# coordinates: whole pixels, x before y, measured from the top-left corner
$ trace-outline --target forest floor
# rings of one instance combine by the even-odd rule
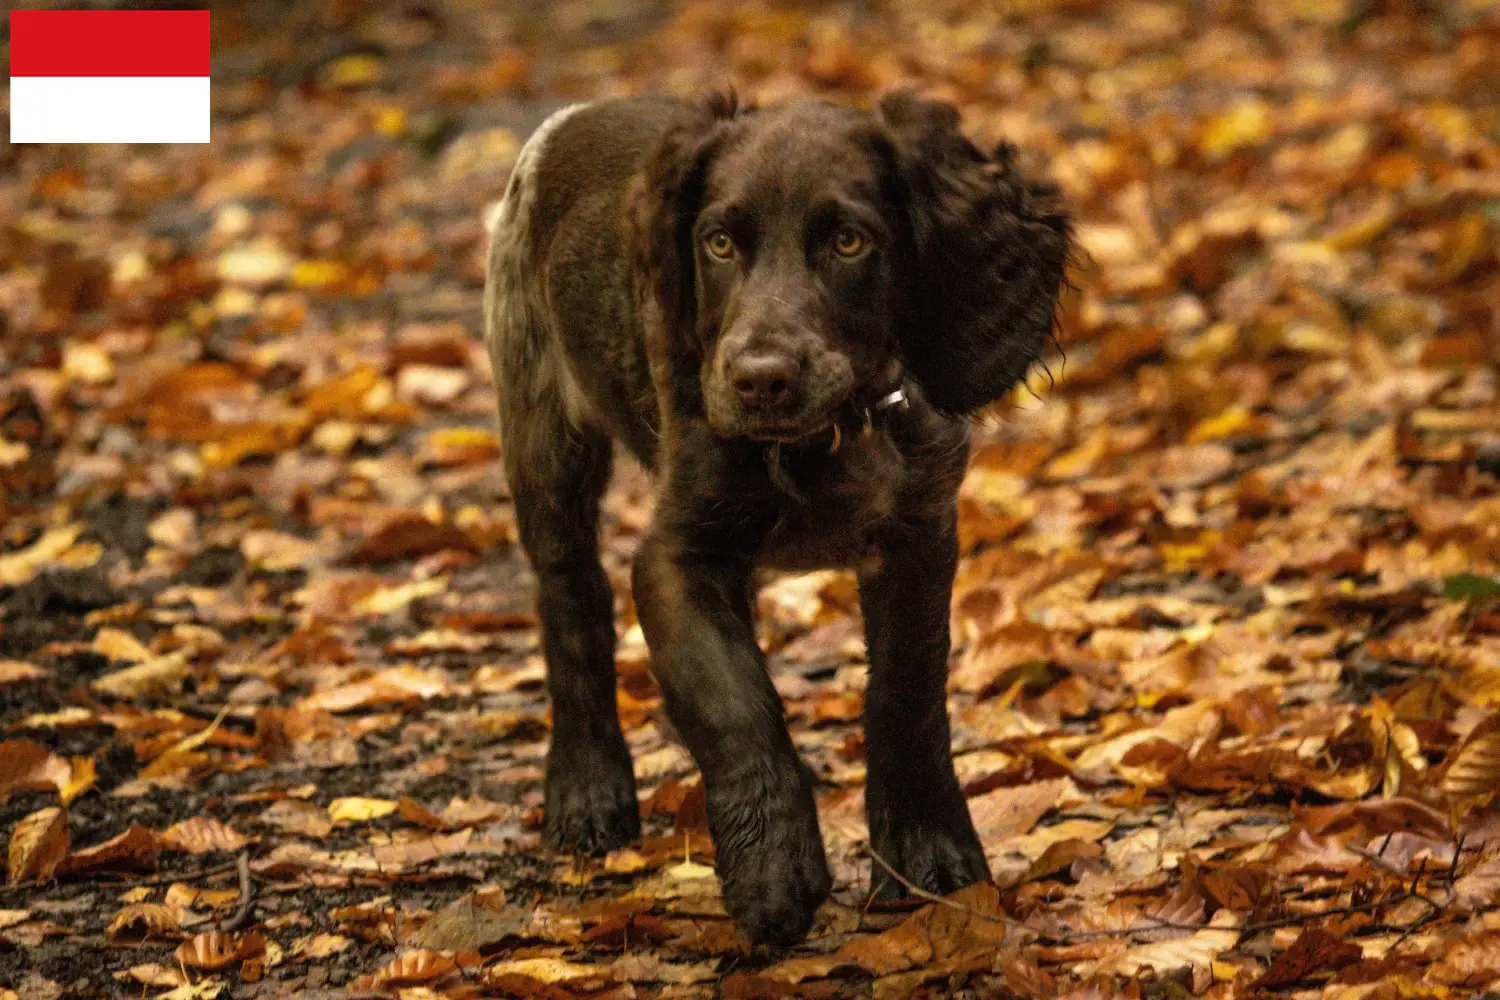
[[[1500,24],[1481,2],[853,2],[833,7],[583,0],[538,4],[246,0],[213,4],[215,143],[205,147],[0,147],[0,833],[9,843],[0,898],[0,998],[123,997],[1061,997],[1461,998],[1500,983],[1500,240]],[[488,365],[477,343],[485,245],[481,221],[530,129],[563,102],[651,89],[688,93],[731,82],[763,101],[814,93],[859,103],[903,81],[956,102],[975,137],[1015,140],[1063,186],[1086,251],[1063,311],[1059,353],[981,427],[961,501],[963,560],[955,593],[951,707],[957,765],[996,879],[944,901],[874,909],[862,808],[864,655],[852,578],[838,571],[777,580],[760,595],[760,632],[799,747],[814,771],[836,889],[807,944],[784,953],[749,949],[720,906],[696,770],[665,724],[628,594],[628,562],[649,517],[649,482],[626,467],[606,500],[605,560],[620,601],[620,704],[641,787],[646,839],[602,858],[547,853],[537,835],[548,717],[530,588],[499,466]]]

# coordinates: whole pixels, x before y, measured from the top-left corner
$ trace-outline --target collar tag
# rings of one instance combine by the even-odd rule
[[[903,389],[897,388],[874,403],[875,410],[883,410],[895,406],[903,410],[907,409],[909,405],[908,399]]]

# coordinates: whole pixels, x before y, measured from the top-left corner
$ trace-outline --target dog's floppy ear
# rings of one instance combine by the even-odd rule
[[[722,136],[722,126],[740,111],[733,91],[710,96],[697,104],[662,136],[631,185],[627,206],[627,231],[648,351],[658,387],[666,379],[675,384],[673,393],[696,398],[701,408],[701,389],[697,384],[699,346],[694,328],[696,315],[694,223],[702,201],[709,164]],[[691,405],[693,399],[678,400]]]
[[[971,414],[1004,395],[1037,359],[1054,322],[1055,309],[1070,251],[1070,227],[1055,188],[1024,177],[1013,162],[1014,149],[1004,145],[988,158],[959,132],[959,114],[952,106],[899,91],[880,100],[877,113],[895,156],[916,251],[913,301],[908,303],[899,334],[904,361],[933,405],[946,413]]]

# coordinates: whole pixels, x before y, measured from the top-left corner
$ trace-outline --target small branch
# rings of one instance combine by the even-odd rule
[[[871,847],[867,845],[864,850],[885,872],[908,891],[914,897],[939,905],[954,909],[985,920],[1002,923],[1022,929],[1027,929],[1023,923],[1005,915],[987,914],[966,905],[933,893],[918,886],[895,870],[884,858]]]
[[[91,876],[75,878],[69,877],[65,880],[67,884],[82,884],[107,881],[109,876],[115,876],[116,884],[132,888],[162,885],[178,882],[192,881],[224,874],[236,870],[238,861],[193,871],[171,874],[165,874],[139,879],[133,879],[115,872],[100,872]],[[12,891],[32,891],[50,884],[62,884],[64,880],[51,879],[47,880],[36,880],[0,885],[0,895]]]
[[[248,922],[254,907],[255,899],[254,886],[249,865],[249,848],[240,851],[235,863],[239,878],[239,904],[235,913],[218,928],[228,934],[242,929]]]
[[[1090,931],[1070,931],[1065,928],[1061,934],[1045,931],[1008,916],[983,913],[959,902],[935,894],[916,885],[897,871],[870,846],[863,849],[886,873],[916,898],[957,910],[978,918],[1007,924],[1037,935],[1040,940],[1052,944],[1066,944],[1099,939],[1131,936],[1146,932],[1165,929],[1195,932],[1213,928],[1207,924],[1193,924],[1162,920],[1147,916],[1139,916],[1133,925],[1125,928]],[[1246,934],[1293,926],[1300,926],[1329,917],[1348,916],[1402,903],[1410,899],[1420,900],[1430,909],[1408,929],[1404,937],[1443,911],[1442,907],[1430,898],[1412,889],[1365,903],[1333,908],[1320,912],[1248,923],[1235,927],[1220,928]]]

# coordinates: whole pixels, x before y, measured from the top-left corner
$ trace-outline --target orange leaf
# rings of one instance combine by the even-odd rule
[[[257,932],[250,932],[242,936],[237,936],[218,931],[211,931],[198,934],[182,942],[173,955],[184,966],[197,969],[212,970],[223,968],[233,963],[264,954],[266,947],[264,937]]]
[[[372,975],[372,984],[378,988],[414,986],[432,981],[456,969],[457,965],[453,960],[437,952],[428,950],[417,950],[397,957]]]
[[[62,871],[72,873],[89,870],[132,871],[147,871],[154,870],[159,847],[155,833],[142,825],[133,824],[125,831],[113,838],[92,847],[69,854],[61,866]]]

